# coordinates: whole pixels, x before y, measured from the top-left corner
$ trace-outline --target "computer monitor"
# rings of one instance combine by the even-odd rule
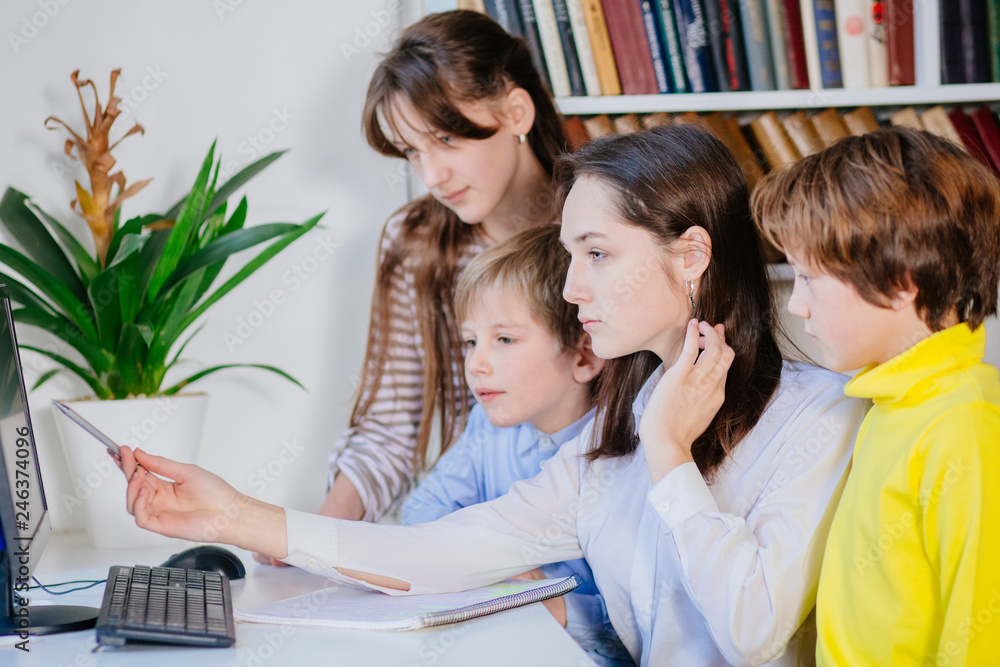
[[[35,635],[86,629],[94,626],[99,610],[91,607],[56,605],[30,606],[29,581],[49,538],[51,527],[28,407],[7,287],[0,284],[0,587],[0,635],[19,635],[26,640],[31,633]]]

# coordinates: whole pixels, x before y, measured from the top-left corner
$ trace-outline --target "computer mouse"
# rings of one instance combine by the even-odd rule
[[[242,578],[247,574],[245,567],[239,558],[227,549],[213,545],[200,545],[185,550],[173,555],[162,564],[163,567],[173,567],[211,571],[226,575],[230,580]]]

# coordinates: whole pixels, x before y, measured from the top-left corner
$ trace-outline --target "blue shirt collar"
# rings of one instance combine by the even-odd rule
[[[521,425],[521,433],[519,434],[517,446],[518,452],[522,454],[531,448],[539,444],[547,438],[557,448],[574,438],[578,436],[584,425],[595,417],[595,409],[591,409],[582,417],[568,426],[553,434],[547,434],[540,431],[533,426],[526,423]]]

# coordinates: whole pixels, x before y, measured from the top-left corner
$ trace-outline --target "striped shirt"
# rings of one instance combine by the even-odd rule
[[[350,480],[359,494],[365,510],[362,520],[376,522],[388,511],[395,501],[410,489],[415,477],[414,456],[423,408],[424,360],[422,337],[416,324],[419,320],[415,282],[416,257],[406,257],[392,278],[389,296],[390,312],[390,353],[375,400],[356,425],[347,429],[335,445],[329,461],[328,483],[331,487],[338,471]],[[399,214],[387,221],[380,251],[380,263],[384,261],[389,249],[401,233],[404,216]],[[473,258],[487,247],[478,236],[458,258],[459,276]],[[465,388],[464,369],[456,365],[453,369],[454,386]],[[453,331],[458,328],[454,321],[449,321]]]

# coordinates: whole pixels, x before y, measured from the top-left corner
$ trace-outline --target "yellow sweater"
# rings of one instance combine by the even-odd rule
[[[859,431],[851,472],[834,519],[826,547],[817,596],[818,665],[870,665],[1000,665],[1000,380],[996,369],[981,362],[985,347],[985,333],[962,324],[936,333],[888,362],[865,369],[846,385],[846,394],[875,401]]]

